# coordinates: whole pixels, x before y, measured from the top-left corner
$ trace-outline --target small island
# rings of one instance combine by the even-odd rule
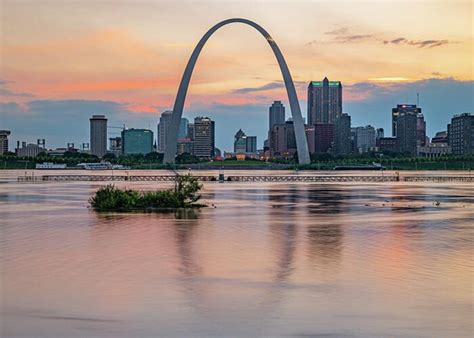
[[[186,175],[177,175],[174,184],[174,188],[154,191],[138,191],[130,189],[122,189],[110,184],[100,188],[89,200],[89,204],[94,210],[102,212],[131,212],[140,211],[153,212],[168,211],[183,208],[196,208],[205,207],[205,205],[197,203],[201,197],[199,193],[203,185],[198,182],[198,178],[194,177],[190,174]]]

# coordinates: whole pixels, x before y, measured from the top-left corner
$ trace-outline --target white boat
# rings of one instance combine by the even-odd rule
[[[66,169],[66,164],[58,164],[51,162],[46,162],[42,163],[37,163],[36,165],[36,169]]]
[[[82,169],[89,170],[105,170],[112,169],[112,164],[109,162],[105,162],[101,163],[81,163],[77,164],[77,167]]]

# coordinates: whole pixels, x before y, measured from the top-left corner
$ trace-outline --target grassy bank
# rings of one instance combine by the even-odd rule
[[[197,203],[201,196],[199,193],[202,187],[197,178],[189,175],[176,176],[175,185],[173,189],[169,189],[153,191],[139,191],[128,189],[121,189],[113,185],[109,185],[102,187],[90,198],[89,203],[92,208],[97,211],[108,212],[155,211],[162,211],[181,208],[191,208],[202,207],[205,205]]]

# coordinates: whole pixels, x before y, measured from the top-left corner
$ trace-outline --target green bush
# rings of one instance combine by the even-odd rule
[[[196,178],[189,174],[183,176],[177,175],[175,181],[175,185],[174,189],[170,189],[154,191],[137,191],[129,189],[121,189],[113,185],[109,185],[102,187],[90,198],[89,203],[92,208],[97,211],[117,211],[124,212],[138,210],[155,210],[175,208],[201,207],[204,206],[196,203],[202,196],[198,194],[202,187]]]

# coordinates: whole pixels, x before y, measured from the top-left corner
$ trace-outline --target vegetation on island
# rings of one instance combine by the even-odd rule
[[[197,203],[201,197],[199,193],[202,187],[197,178],[187,173],[187,175],[177,175],[174,184],[174,188],[154,191],[140,191],[129,189],[122,189],[112,185],[107,185],[101,188],[90,198],[89,203],[92,208],[97,211],[106,212],[157,211],[166,211],[171,209],[204,207],[205,205]]]

